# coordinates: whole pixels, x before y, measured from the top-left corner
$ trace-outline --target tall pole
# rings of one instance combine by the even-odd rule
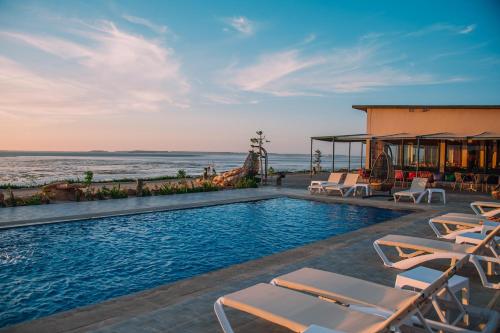
[[[420,139],[421,138],[417,137],[417,155],[416,170],[416,174],[418,178],[419,165],[420,153]]]
[[[310,145],[310,173],[312,179],[313,167],[313,138],[311,138]]]
[[[335,170],[335,139],[336,138],[332,137],[332,172],[336,171]]]
[[[363,169],[363,142],[360,142],[360,148],[361,146],[360,153],[360,168]]]
[[[351,142],[349,142],[349,147],[348,162],[348,172],[350,172],[351,158]]]

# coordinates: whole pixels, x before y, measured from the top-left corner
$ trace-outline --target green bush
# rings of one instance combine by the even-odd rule
[[[112,188],[109,192],[110,197],[113,199],[127,198],[128,196],[127,191],[120,189],[120,185],[116,186],[113,186]]]
[[[24,205],[39,205],[43,203],[43,198],[41,194],[35,194],[24,200]]]
[[[185,170],[183,169],[179,169],[177,173],[177,176],[175,176],[179,179],[183,179],[186,178],[187,175]]]
[[[235,188],[241,189],[244,188],[257,188],[258,186],[257,181],[253,178],[242,178],[235,184]]]
[[[151,196],[152,194],[150,189],[148,188],[150,187],[144,187],[142,191],[142,196]]]
[[[202,191],[205,192],[218,191],[219,189],[218,187],[211,182],[207,181],[202,184]]]

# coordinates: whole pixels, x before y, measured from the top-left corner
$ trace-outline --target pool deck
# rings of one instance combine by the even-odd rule
[[[312,267],[349,275],[387,285],[393,285],[398,270],[384,268],[372,245],[373,241],[389,233],[394,233],[431,238],[435,238],[427,222],[430,217],[447,212],[472,212],[467,204],[475,200],[490,200],[487,196],[479,194],[468,195],[448,193],[448,205],[436,204],[426,204],[395,203],[383,197],[366,199],[312,196],[302,189],[291,187],[280,188],[270,187],[265,188],[128,199],[0,209],[0,227],[8,227],[103,216],[195,207],[271,198],[285,195],[290,197],[311,199],[335,203],[339,202],[393,209],[415,209],[411,214],[301,247],[169,284],[134,294],[113,299],[97,304],[75,309],[5,328],[2,332],[213,332],[222,332],[213,311],[213,303],[220,296],[260,282],[268,282],[274,277],[302,267]],[[227,311],[228,317],[237,333],[262,332],[289,332],[284,329],[242,313]],[[485,306],[496,294],[482,287],[477,276],[469,266],[461,274],[471,277],[471,304]],[[443,263],[436,262],[428,266],[444,269]]]

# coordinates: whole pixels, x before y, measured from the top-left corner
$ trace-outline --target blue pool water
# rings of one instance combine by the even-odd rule
[[[103,218],[94,220],[18,228],[0,231],[0,327],[16,323],[143,290],[224,267],[272,254],[364,227],[389,219],[404,215],[408,212],[340,204],[330,204],[286,198],[192,209]]]

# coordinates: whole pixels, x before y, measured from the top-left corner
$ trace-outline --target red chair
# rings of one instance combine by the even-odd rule
[[[414,178],[418,177],[417,176],[416,172],[410,171],[412,172],[408,172],[406,179],[408,182],[412,182]]]
[[[404,174],[403,170],[395,170],[395,187],[399,181],[401,183],[401,187],[404,187],[405,183]]]
[[[429,184],[433,184],[434,182],[434,176],[432,172],[428,171],[419,171],[418,173],[418,177],[421,178],[427,178]]]

